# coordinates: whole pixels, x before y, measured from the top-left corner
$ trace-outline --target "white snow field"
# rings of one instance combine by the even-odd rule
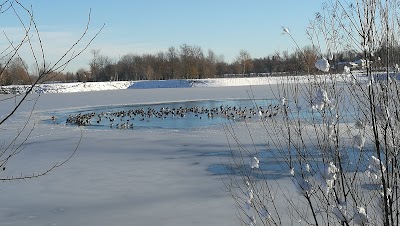
[[[63,83],[41,84],[34,88],[35,93],[60,93],[81,92],[105,90],[134,89],[172,88],[186,88],[209,87],[243,86],[251,86],[264,85],[277,84],[282,81],[282,77],[278,76],[271,76],[267,77],[232,78],[201,79],[173,80],[153,80],[131,81],[96,82],[85,82]],[[0,91],[9,91],[16,90],[22,92],[26,90],[29,86],[13,85],[0,87]],[[290,81],[300,83],[308,82],[310,78],[309,76],[296,76],[294,81],[291,76],[287,77],[283,77],[286,81]],[[346,78],[348,76],[342,75],[338,75],[338,79]],[[324,78],[324,75],[318,75],[316,77]],[[355,74],[356,76],[360,76],[362,74]]]
[[[13,117],[0,126],[1,140],[0,148],[4,148],[29,121],[24,131],[17,140],[17,145],[27,138],[20,153],[10,159],[2,176],[17,176],[24,174],[41,173],[55,164],[63,161],[73,152],[82,134],[82,140],[75,155],[64,165],[39,178],[22,181],[5,182],[0,184],[0,225],[38,226],[47,225],[67,226],[76,225],[94,226],[127,225],[242,225],[238,219],[234,201],[225,190],[223,180],[225,176],[215,175],[209,167],[221,165],[228,160],[229,147],[223,125],[191,129],[173,129],[107,130],[47,123],[42,122],[50,119],[49,111],[72,111],[87,107],[200,100],[254,98],[276,98],[276,84],[280,82],[279,77],[274,78],[234,79],[212,79],[195,81],[179,80],[163,82],[159,81],[58,84],[41,85],[42,92],[30,94],[27,101],[21,106]],[[19,98],[11,95],[1,95],[0,120],[8,114]],[[288,179],[282,178],[278,175],[275,179],[290,190]],[[252,146],[251,139],[243,139],[244,145]],[[260,137],[253,137],[254,140],[265,141],[261,133]]]

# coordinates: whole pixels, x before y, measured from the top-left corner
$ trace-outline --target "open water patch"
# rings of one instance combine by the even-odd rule
[[[83,109],[76,110],[54,111],[49,113],[49,119],[43,120],[47,123],[68,125],[72,126],[85,126],[86,128],[105,129],[126,129],[149,128],[172,129],[187,129],[205,127],[247,120],[257,120],[274,117],[280,114],[281,110],[281,106],[278,101],[271,99],[237,99],[233,100],[210,100],[196,101],[174,102],[151,104],[129,105],[88,107]]]
[[[132,129],[149,128],[172,129],[189,129],[212,126],[243,121],[266,120],[277,117],[300,118],[302,119],[313,120],[317,123],[322,122],[321,118],[321,114],[310,109],[298,109],[291,103],[282,104],[281,100],[271,99],[235,99],[233,100],[209,100],[157,103],[155,104],[144,104],[109,106],[100,106],[69,110],[65,110],[49,112],[49,118],[44,122],[55,124],[64,124],[74,126],[85,126],[86,128],[105,129]]]

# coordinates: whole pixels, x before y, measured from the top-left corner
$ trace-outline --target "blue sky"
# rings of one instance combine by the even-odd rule
[[[89,10],[91,10],[91,22],[89,35],[93,35],[105,23],[104,29],[86,52],[66,69],[72,71],[82,68],[87,68],[91,57],[90,49],[99,49],[101,54],[111,57],[116,61],[122,56],[129,53],[154,53],[167,50],[171,46],[178,47],[183,44],[196,45],[202,47],[205,54],[209,48],[219,55],[223,55],[226,62],[232,62],[242,49],[248,51],[252,57],[263,57],[278,51],[293,51],[295,46],[289,37],[282,35],[282,26],[288,27],[291,33],[301,46],[309,44],[306,37],[305,30],[310,20],[314,17],[315,13],[321,10],[322,1],[312,0],[281,0],[277,1],[263,0],[131,0],[122,1],[86,0],[70,0],[66,1],[56,0],[25,0],[23,4],[32,4],[34,15],[43,40],[48,60],[53,63],[80,35],[86,25]],[[6,13],[0,21],[0,29],[8,34],[13,32],[13,28],[20,26],[15,19],[11,20],[5,19],[13,15]],[[0,46],[5,43],[4,34],[0,40]]]

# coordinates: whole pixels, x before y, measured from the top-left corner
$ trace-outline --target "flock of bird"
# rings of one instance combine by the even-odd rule
[[[222,105],[218,107],[208,108],[196,106],[194,107],[180,107],[176,108],[162,107],[157,110],[151,107],[117,111],[110,111],[97,113],[95,112],[72,114],[66,119],[66,124],[82,126],[101,125],[107,125],[111,128],[124,129],[132,129],[135,125],[135,121],[144,122],[149,122],[150,120],[157,119],[163,120],[169,118],[184,118],[190,115],[191,116],[200,119],[206,118],[211,119],[215,117],[222,117],[232,121],[237,121],[255,118],[265,118],[263,119],[274,117],[282,111],[282,105],[273,105],[271,104],[264,107],[251,107],[225,106]],[[53,115],[52,119],[54,122],[56,118]]]

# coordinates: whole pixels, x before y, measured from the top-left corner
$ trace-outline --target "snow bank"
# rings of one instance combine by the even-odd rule
[[[95,91],[106,90],[126,89],[134,82],[128,81],[115,81],[113,82],[86,82],[64,83],[41,84],[33,88],[34,93],[62,93],[83,92]],[[27,91],[31,87],[27,85],[12,85],[10,86],[0,86],[0,94],[23,93]]]
[[[208,79],[204,79],[192,80],[192,86],[195,87],[215,87],[238,86],[249,86],[264,85],[279,84],[283,82],[303,82],[301,83],[308,81],[308,76],[300,76],[284,77],[278,76],[274,77],[270,76],[272,77],[261,77],[239,78],[224,78]]]
[[[133,82],[131,86],[127,87],[129,88],[134,89],[139,89],[158,88],[187,88],[192,87],[191,81],[189,80],[148,80],[146,81],[141,81]]]
[[[259,77],[237,78],[217,78],[199,79],[167,80],[135,81],[127,88],[134,89],[139,89],[162,88],[186,88],[209,87],[220,87],[243,86],[272,85],[274,84],[289,83],[305,83],[310,81],[310,79],[314,79],[314,75],[312,76],[308,75],[306,76],[279,76]],[[317,78],[322,78],[327,75],[316,75]],[[347,77],[340,74],[335,76],[342,78]]]
[[[39,86],[36,92],[41,93],[60,93],[81,92],[93,91],[104,90],[108,90],[125,89],[133,83],[129,81],[115,81],[113,82],[89,82],[71,83],[49,84],[43,84]]]
[[[85,82],[65,83],[41,84],[34,88],[34,92],[39,93],[60,93],[83,92],[107,90],[126,89],[143,89],[166,88],[186,88],[209,87],[249,86],[268,85],[286,83],[303,83],[308,82],[312,79],[317,78],[323,78],[327,75],[308,75],[306,76],[276,76],[260,77],[238,78],[225,78],[203,79],[193,79],[171,80],[154,80],[132,81],[121,81],[99,82]],[[12,86],[0,86],[0,94],[23,93],[30,87],[28,86],[22,86],[14,85]],[[339,73],[338,75],[334,75],[341,79],[347,77]],[[361,78],[366,77],[361,74],[356,74],[357,78]]]

